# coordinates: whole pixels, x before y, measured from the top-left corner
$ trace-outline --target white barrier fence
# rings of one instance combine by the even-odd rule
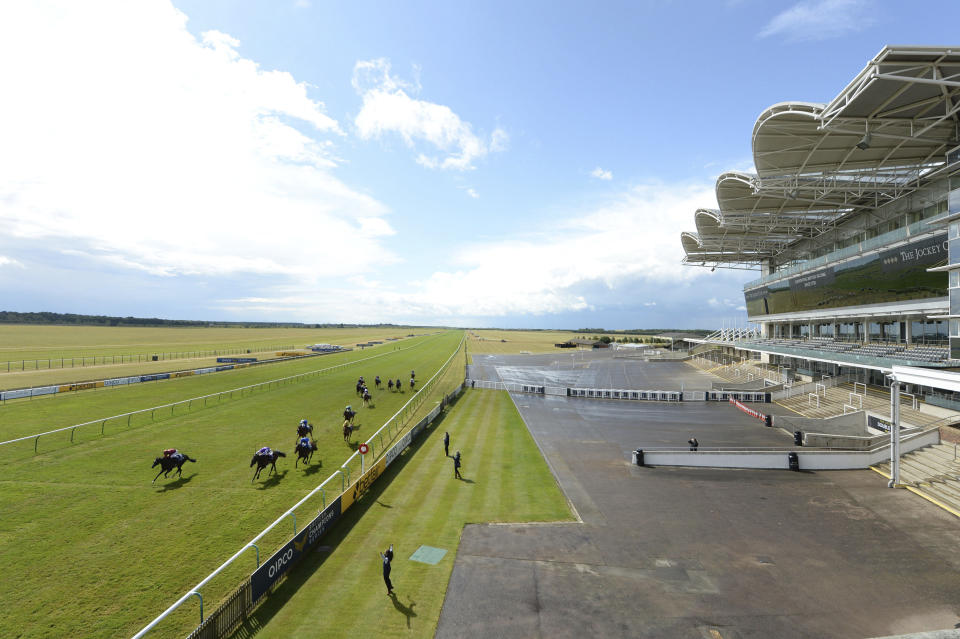
[[[724,402],[731,401],[769,403],[772,394],[758,391],[675,391],[566,387],[555,387],[525,383],[477,380],[467,380],[466,385],[477,388],[546,395],[563,396],[579,398],[639,401],[682,402],[699,401],[711,401]]]
[[[890,459],[889,443],[864,451],[811,449],[799,447],[795,449],[758,449],[706,448],[701,446],[697,451],[678,448],[642,448],[644,465],[756,469],[789,469],[789,453],[796,453],[801,470],[832,470],[863,469]],[[903,438],[900,445],[901,455],[940,442],[939,428],[934,428]]]
[[[2,446],[33,439],[35,443],[34,449],[36,453],[40,437],[70,431],[70,442],[74,442],[74,436],[77,429],[87,426],[100,425],[100,434],[103,435],[107,422],[126,419],[126,427],[130,427],[133,416],[150,414],[150,422],[155,421],[157,411],[170,411],[170,416],[173,416],[176,408],[185,406],[190,411],[194,402],[205,407],[215,398],[218,403],[225,398],[232,399],[237,392],[242,397],[247,393],[267,389],[271,387],[293,382],[299,382],[311,376],[317,376],[350,367],[363,362],[393,354],[399,351],[389,351],[383,353],[324,368],[233,389],[221,391],[176,402],[97,419],[77,424],[0,442]],[[420,346],[422,342],[399,350],[406,350]]]

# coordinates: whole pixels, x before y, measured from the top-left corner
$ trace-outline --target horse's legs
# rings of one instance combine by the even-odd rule
[[[152,483],[155,483],[156,479],[159,478],[160,474],[164,473],[163,472],[162,466],[161,469],[158,473],[156,477],[154,479]]]

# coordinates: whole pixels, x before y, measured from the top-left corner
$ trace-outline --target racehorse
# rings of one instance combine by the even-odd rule
[[[410,382],[410,388],[413,389],[415,385],[415,378],[411,377]]]
[[[353,430],[353,426],[349,420],[345,420],[343,426],[343,433],[344,441],[349,442]]]
[[[378,376],[376,376],[375,381],[375,385],[378,390],[380,389],[381,385],[381,378]]]
[[[352,410],[352,408],[348,406],[346,410],[344,411],[343,415],[345,420],[349,421],[352,425],[356,412]]]
[[[368,390],[364,390],[363,396],[362,400],[365,407],[372,406],[372,397]]]
[[[400,378],[399,377],[396,381],[395,385],[397,390],[402,393],[402,383]]]
[[[268,476],[276,470],[275,464],[277,459],[281,457],[286,457],[285,453],[278,451],[271,451],[270,455],[261,455],[255,454],[251,460],[250,467],[257,463],[257,469],[251,481],[252,482],[260,476],[262,469],[268,465],[271,465],[271,469],[268,473]]]
[[[388,380],[388,388],[392,393],[394,388],[394,383],[392,379],[393,378],[389,379]]]
[[[307,465],[312,458],[312,454],[317,450],[317,445],[315,440],[311,439],[309,445],[297,444],[296,451],[298,457],[295,463],[295,469],[302,459]]]
[[[313,427],[310,423],[305,424],[301,422],[298,426],[297,433],[298,438],[310,435],[313,431]]]
[[[182,466],[187,461],[194,462],[198,461],[190,457],[183,453],[177,453],[171,456],[157,457],[151,467],[161,466],[161,470],[152,482],[153,484],[162,473],[166,479],[168,473],[175,468],[177,469],[177,475],[182,477]]]

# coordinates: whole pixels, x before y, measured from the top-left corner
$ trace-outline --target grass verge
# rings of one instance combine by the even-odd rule
[[[313,554],[301,564],[234,635],[235,639],[378,636],[433,637],[464,525],[473,522],[546,521],[573,520],[566,501],[509,396],[503,392],[470,390],[394,463],[367,494],[350,509]],[[395,601],[386,596],[378,553],[392,543],[396,546],[392,578],[397,594]],[[449,551],[437,565],[421,564],[408,559],[421,544]],[[444,456],[442,440],[445,431],[451,435],[451,454],[458,449],[463,453],[463,481],[454,479],[452,461]]]

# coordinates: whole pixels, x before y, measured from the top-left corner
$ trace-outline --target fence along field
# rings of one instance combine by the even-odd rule
[[[69,426],[93,419],[134,411],[157,405],[179,402],[194,397],[228,391],[236,388],[303,373],[400,349],[409,349],[432,337],[409,339],[364,350],[338,353],[311,358],[231,370],[211,375],[186,377],[131,385],[102,388],[6,401],[0,408],[0,439],[4,440]],[[70,444],[68,438],[57,443],[61,445]],[[84,432],[78,432],[78,436],[84,437]],[[159,419],[168,416],[154,416]]]
[[[18,605],[0,608],[0,627],[23,629],[23,637],[130,636],[180,593],[185,592],[345,461],[354,451],[342,441],[340,414],[347,403],[357,405],[353,384],[359,374],[407,377],[414,368],[419,378],[429,378],[456,348],[462,333],[450,333],[427,339],[422,346],[300,384],[285,385],[149,427],[120,432],[50,453],[4,460],[4,474],[0,478],[0,560],[6,565],[30,566],[14,579],[0,580],[0,601],[16,601]],[[292,454],[296,423],[305,416],[315,425],[319,449],[310,470],[295,469],[293,456],[279,462],[280,477],[251,484],[250,456],[264,444]],[[359,410],[354,444],[376,429],[410,397],[375,391],[376,408]],[[183,479],[149,484],[156,472],[149,469],[154,457],[171,445],[199,460],[185,467]],[[253,569],[253,556],[248,564],[225,570],[203,595],[210,608]],[[195,608],[175,626],[155,636],[183,636],[197,621]],[[291,531],[285,528],[260,540],[263,555],[283,543]]]
[[[104,436],[108,422],[112,430],[155,423],[159,420],[171,419],[180,414],[194,410],[194,404],[197,411],[227,401],[242,399],[248,394],[267,391],[283,385],[301,383],[318,375],[330,374],[346,367],[359,365],[389,355],[389,351],[310,371],[273,379],[263,382],[190,398],[185,400],[150,407],[117,415],[100,418],[40,433],[36,433],[0,442],[0,446],[8,446],[27,441],[34,441],[33,452],[39,452],[39,444],[42,437],[50,439],[69,432],[69,444],[77,442],[77,432],[88,438],[99,429],[99,435]],[[147,381],[136,378],[137,383],[146,383],[192,376],[188,375],[175,374]],[[233,365],[224,368],[232,370]],[[186,371],[191,374],[198,371]]]
[[[252,356],[295,348],[300,349],[315,343],[331,343],[349,346],[374,340],[380,341],[436,331],[432,329],[397,327],[379,327],[351,329],[281,329],[88,327],[0,325],[0,388],[4,389],[83,381],[94,378],[159,372],[171,369],[171,362],[181,361],[183,367],[215,362],[216,356],[244,354],[250,349]],[[110,373],[96,373],[101,367]]]

